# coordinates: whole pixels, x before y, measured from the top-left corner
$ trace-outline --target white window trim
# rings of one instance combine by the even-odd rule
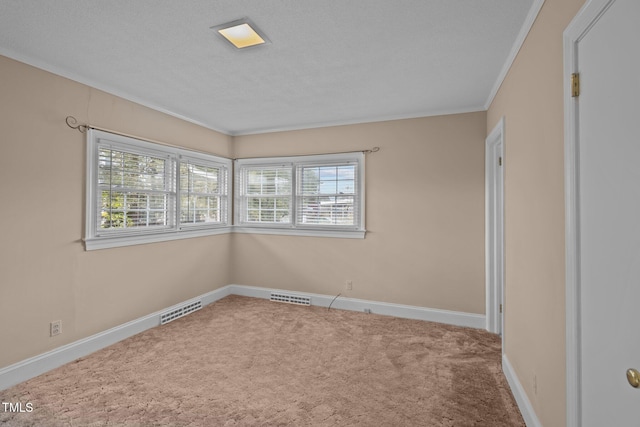
[[[243,206],[241,192],[242,191],[241,176],[242,166],[250,166],[254,165],[263,168],[281,168],[290,169],[292,172],[291,178],[293,184],[294,176],[294,164],[290,161],[278,161],[279,159],[264,158],[266,159],[235,160],[234,165],[234,229],[244,228],[265,227],[272,229],[287,229],[292,227],[292,223],[275,223],[265,224],[245,222],[242,221]],[[294,203],[294,195],[295,189],[292,184],[291,193],[288,198],[292,204]],[[279,197],[283,197],[281,194]]]
[[[232,161],[229,159],[180,149],[178,157],[177,176],[177,212],[178,228],[180,232],[191,231],[201,229],[210,229],[223,227],[227,228],[231,226],[233,215],[232,199],[233,195],[231,182],[233,178],[232,169]],[[225,204],[226,208],[226,212],[222,212],[227,220],[223,223],[217,224],[206,223],[198,224],[189,223],[179,224],[179,218],[181,218],[180,183],[180,164],[183,160],[204,166],[217,167],[223,166],[226,171],[226,177],[221,185],[226,189],[226,199]]]
[[[338,238],[349,238],[364,239],[366,234],[365,221],[365,168],[364,153],[360,152],[352,153],[267,158],[236,159],[234,163],[234,220],[233,233],[239,233],[304,236]],[[358,162],[357,175],[358,188],[356,200],[359,206],[358,213],[358,226],[321,226],[302,224],[296,225],[294,212],[291,216],[293,221],[289,224],[254,224],[241,222],[241,211],[242,201],[240,181],[242,166],[258,165],[263,166],[285,165],[291,167],[294,181],[292,185],[292,203],[295,209],[297,204],[296,185],[295,179],[297,166],[314,164],[320,165],[342,162]]]
[[[207,236],[228,233],[232,230],[231,221],[233,217],[231,184],[232,172],[232,163],[230,159],[193,151],[159,144],[94,129],[89,129],[87,133],[87,155],[85,233],[85,250],[91,250],[102,249],[197,237]],[[97,195],[98,168],[97,155],[98,140],[108,140],[118,145],[125,146],[134,150],[156,154],[160,153],[173,159],[176,169],[174,173],[175,177],[176,207],[172,213],[174,217],[172,225],[166,228],[150,230],[136,230],[119,233],[115,232],[100,236],[97,235],[97,210],[99,209]],[[221,165],[227,170],[226,189],[226,223],[198,225],[180,225],[179,207],[180,201],[178,170],[181,157],[203,161],[203,164]]]
[[[268,227],[264,226],[241,226],[233,225],[232,233],[249,234],[283,235],[315,237],[338,238],[365,239],[366,230],[336,230],[320,229],[284,228],[281,226]]]

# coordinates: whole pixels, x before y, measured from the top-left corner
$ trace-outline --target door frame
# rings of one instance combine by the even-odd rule
[[[580,225],[579,192],[579,132],[578,98],[571,97],[571,74],[580,71],[578,59],[578,44],[615,0],[588,0],[580,10],[563,33],[564,78],[564,144],[565,158],[564,162],[565,178],[565,252],[566,322],[566,427],[577,427],[581,425],[582,410],[581,397],[582,393],[581,376],[581,318],[580,295],[581,295],[579,229]]]
[[[503,340],[502,347],[504,353],[504,317],[500,309],[502,305],[504,311],[504,168],[504,144],[505,120],[503,116],[485,140],[485,260],[486,312],[486,328],[489,332],[500,334]],[[498,158],[502,158],[502,166],[498,162]]]

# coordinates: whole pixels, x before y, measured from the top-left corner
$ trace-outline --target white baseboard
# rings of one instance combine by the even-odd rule
[[[88,355],[96,351],[109,346],[146,330],[160,325],[160,315],[165,312],[181,306],[190,301],[200,299],[204,307],[230,294],[230,286],[226,286],[200,296],[134,320],[80,340],[71,343],[39,355],[0,369],[0,391],[49,371],[77,359]]]
[[[366,308],[372,313],[410,319],[422,320],[481,329],[485,329],[485,316],[483,315],[372,301],[282,290],[238,285],[228,285],[211,292],[123,324],[102,332],[60,347],[42,354],[0,369],[0,390],[3,390],[106,347],[146,330],[160,325],[160,315],[194,300],[201,299],[203,307],[231,294],[268,299],[272,291],[306,296],[310,297],[312,305],[337,309],[364,312]]]
[[[509,361],[505,354],[502,355],[502,369],[513,394],[520,411],[523,417],[527,427],[542,427],[542,425],[538,418],[528,397]]]
[[[410,319],[429,321],[479,329],[485,329],[486,325],[485,315],[467,313],[398,304],[342,297],[293,291],[238,285],[229,285],[231,289],[231,294],[269,299],[271,292],[278,292],[305,296],[311,298],[311,305],[325,307],[331,307],[337,309],[362,312],[368,309],[372,313]]]

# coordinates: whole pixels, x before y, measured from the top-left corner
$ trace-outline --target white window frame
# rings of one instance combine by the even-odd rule
[[[346,238],[364,238],[366,233],[365,224],[365,170],[364,153],[360,152],[353,153],[318,155],[271,158],[255,158],[234,160],[234,232],[243,233],[270,234]],[[350,164],[357,163],[354,204],[356,212],[354,225],[315,225],[298,223],[297,212],[299,205],[297,170],[301,166],[329,166]],[[244,182],[243,175],[247,169],[258,167],[271,167],[269,166],[291,167],[292,181],[290,223],[256,223],[245,221],[243,212],[246,208]]]
[[[236,161],[235,168],[236,170],[234,188],[236,189],[234,203],[235,213],[234,224],[238,225],[240,224],[252,227],[287,228],[291,228],[291,215],[289,215],[289,222],[258,223],[250,221],[245,218],[247,210],[246,205],[246,199],[238,194],[244,193],[244,180],[243,173],[257,169],[283,169],[288,170],[291,175],[291,187],[288,196],[281,193],[255,195],[247,195],[247,198],[288,198],[290,212],[292,211],[294,200],[293,194],[295,190],[294,186],[293,165],[291,162],[273,162],[269,161],[264,163],[242,162]]]
[[[231,160],[192,152],[186,154],[184,150],[180,150],[177,168],[177,215],[178,221],[182,220],[182,208],[181,197],[185,195],[193,195],[203,197],[220,197],[219,208],[221,218],[219,222],[198,222],[194,223],[190,222],[178,222],[178,226],[181,231],[192,229],[223,227],[230,226],[232,215],[231,196],[232,198],[231,185],[231,168],[232,164]],[[192,193],[188,191],[185,193],[182,192],[182,185],[181,166],[184,164],[190,164],[196,166],[207,167],[215,169],[220,169],[221,176],[219,178],[219,192]]]
[[[173,147],[90,128],[87,133],[86,198],[85,243],[86,250],[93,250],[204,236],[227,233],[231,231],[232,208],[231,197],[231,182],[232,160],[204,153]],[[98,162],[99,144],[108,143],[117,149],[167,158],[172,170],[166,172],[170,181],[169,185],[172,197],[172,205],[167,210],[168,225],[160,227],[103,230],[99,230],[98,217],[101,207],[98,201],[99,192],[98,183]],[[186,224],[180,224],[180,168],[181,158],[201,165],[222,168],[225,176],[221,198],[223,202],[221,222]]]

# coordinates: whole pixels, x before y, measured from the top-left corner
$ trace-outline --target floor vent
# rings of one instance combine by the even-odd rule
[[[310,306],[310,297],[300,296],[290,294],[276,293],[271,292],[270,301],[275,301],[289,303],[293,304],[300,305]]]
[[[162,325],[184,316],[188,314],[198,310],[202,308],[202,301],[198,300],[193,302],[188,303],[178,308],[172,310],[165,313],[161,314],[160,319],[160,324]]]

